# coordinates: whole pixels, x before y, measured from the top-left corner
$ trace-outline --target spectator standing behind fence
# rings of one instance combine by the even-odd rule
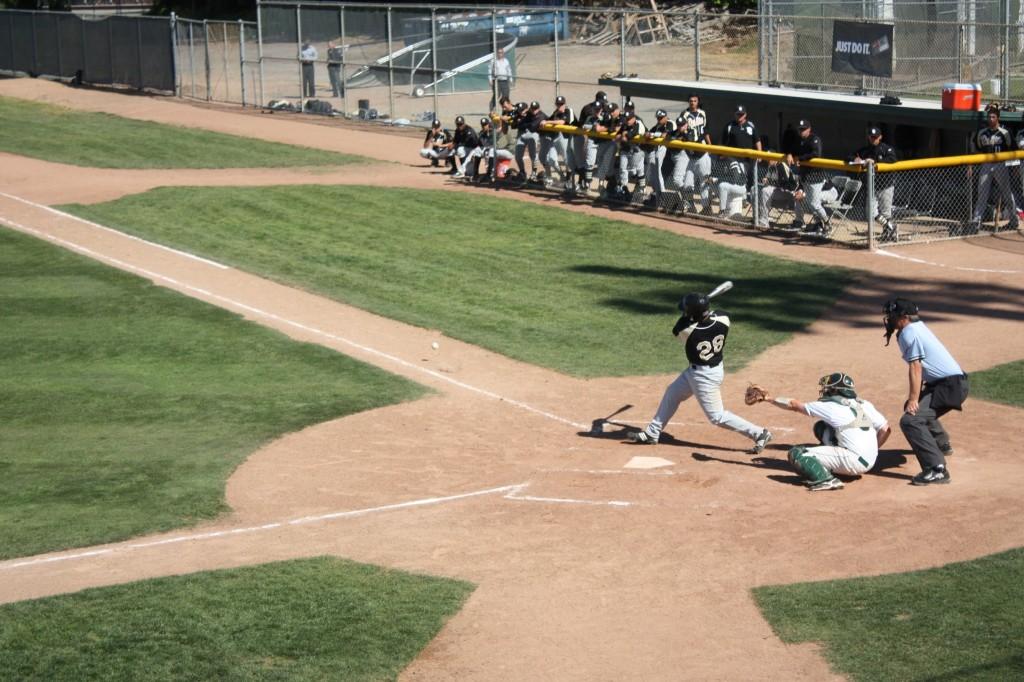
[[[328,63],[327,68],[333,96],[339,98],[344,96],[344,86],[341,74],[341,69],[343,58],[344,48],[333,41],[327,42],[327,59]]]
[[[318,57],[318,53],[315,47],[310,42],[306,41],[302,45],[300,56],[302,79],[302,91],[304,97],[315,97],[315,63]]]
[[[802,118],[797,124],[800,140],[795,154],[787,154],[787,163],[797,165],[799,169],[801,186],[805,195],[803,200],[796,202],[793,228],[802,229],[808,236],[827,236],[830,232],[828,215],[822,204],[822,195],[826,179],[824,170],[805,165],[808,160],[822,157],[823,151],[821,138],[814,133],[810,121]],[[803,215],[808,208],[816,220],[804,229]]]
[[[896,241],[898,237],[897,227],[892,218],[892,211],[895,185],[892,173],[876,173],[874,181],[876,218],[882,226],[881,241],[886,242]],[[849,161],[853,164],[872,165],[879,163],[895,163],[897,159],[896,152],[892,146],[882,141],[882,130],[876,126],[870,126],[866,132],[868,144],[858,149]]]
[[[972,219],[967,228],[967,233],[977,233],[987,207],[991,188],[993,182],[997,183],[1004,208],[1008,210],[1011,217],[1007,229],[1016,229],[1019,224],[1016,208],[1010,186],[1010,175],[1004,162],[982,163],[979,168],[977,200]],[[978,153],[988,154],[1014,150],[1014,142],[1008,130],[1000,124],[1000,116],[998,108],[990,106],[987,111],[987,124],[976,133],[973,139],[974,146]]]
[[[498,99],[503,98],[510,98],[510,90],[513,83],[512,65],[506,57],[504,48],[499,47],[496,52],[496,56],[492,61],[489,74],[489,82],[492,93],[492,97],[490,103],[490,108],[493,112],[495,105],[495,86],[496,86]]]

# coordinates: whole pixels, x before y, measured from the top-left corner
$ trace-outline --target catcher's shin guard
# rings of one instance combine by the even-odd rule
[[[806,446],[795,446],[789,450],[788,457],[790,464],[802,475],[813,483],[817,483],[833,478],[832,474],[814,457],[806,454],[807,450]]]

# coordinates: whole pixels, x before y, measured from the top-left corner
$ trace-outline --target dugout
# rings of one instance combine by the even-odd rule
[[[600,85],[619,88],[622,96],[637,100],[643,112],[663,105],[675,114],[685,108],[689,94],[694,93],[700,96],[709,121],[708,129],[715,143],[719,142],[723,128],[731,120],[736,106],[742,104],[748,109],[750,119],[767,139],[767,148],[782,151],[784,141],[796,134],[795,125],[800,118],[809,118],[816,133],[822,138],[825,158],[843,159],[865,143],[864,131],[870,124],[882,128],[884,139],[897,149],[902,160],[970,153],[969,139],[985,122],[984,112],[943,110],[938,95],[934,100],[901,98],[901,104],[881,104],[879,96],[865,96],[799,89],[706,81],[678,81],[617,77],[600,79]],[[1020,127],[1022,114],[1016,110],[1001,113],[1001,121],[1012,131]]]

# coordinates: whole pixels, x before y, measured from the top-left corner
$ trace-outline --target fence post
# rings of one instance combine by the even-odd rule
[[[346,57],[347,51],[345,17],[345,6],[339,7],[340,19],[340,35],[342,48],[341,67],[341,74],[343,106],[345,111],[347,117],[349,112],[348,98],[347,94],[348,90],[346,81],[347,77]]]
[[[247,104],[247,96],[245,82],[245,52],[244,29],[244,20],[238,19],[239,35],[239,53],[240,59],[239,63],[240,69],[240,83],[241,103],[244,108]]]
[[[211,69],[209,47],[209,42],[208,21],[204,19],[203,23],[204,35],[204,51],[205,67],[206,89],[206,100],[209,101],[212,99],[211,81]]]
[[[61,28],[61,21],[63,17],[59,16],[55,17],[56,33],[57,38],[56,43],[58,67],[58,77],[64,77],[63,66],[63,62],[61,45],[62,43],[61,37],[62,33]]]
[[[177,28],[178,26],[176,13],[171,12],[170,17],[170,32],[172,43],[172,49],[171,53],[175,87],[175,96],[181,98],[181,83],[179,46]]]
[[[626,73],[626,28],[625,26],[626,10],[621,8],[620,13],[620,76],[624,76]]]
[[[227,54],[228,42],[227,21],[221,23],[222,27],[222,35],[223,39],[222,46],[222,61],[223,67],[225,92],[224,101],[230,102],[230,93],[228,69],[228,59]]]
[[[1010,0],[1002,0],[1003,10],[1002,60],[1001,63],[1001,91],[1003,99],[1009,101],[1010,97]]]
[[[257,40],[258,58],[259,80],[259,106],[262,107],[265,100],[264,91],[264,73],[263,64],[262,41],[262,24],[261,20],[262,14],[262,4],[257,4]]]
[[[110,83],[112,84],[114,80],[113,76],[114,64],[115,64],[113,52],[112,21],[110,17],[105,20],[108,28],[107,35],[108,56],[110,67]]]
[[[301,5],[297,5],[295,9],[296,17],[297,35],[297,42],[296,47],[298,54],[298,58],[297,62],[300,88],[299,102],[300,113],[305,111],[304,101],[306,96],[303,74],[303,66],[301,56],[303,41],[301,18]]]
[[[695,59],[694,63],[695,67],[695,80],[700,82],[701,76],[701,55],[700,32],[700,13],[694,13],[694,41]]]
[[[755,158],[753,165],[753,175],[752,195],[750,198],[752,209],[752,215],[755,230],[761,224],[760,215],[760,167],[761,159]]]
[[[32,41],[32,77],[36,77],[39,73],[38,62],[38,58],[36,22],[36,12],[31,12],[30,14]]]
[[[439,97],[436,82],[438,79],[437,60],[436,23],[436,8],[432,7],[431,10],[431,58],[432,62],[431,81],[433,84],[432,91],[434,118],[438,117]],[[493,30],[492,32],[492,43],[493,41]],[[494,89],[492,83],[492,91]]]
[[[492,158],[490,175],[492,187],[497,191],[499,187],[497,180],[497,167],[498,163],[497,150],[497,137],[498,129],[502,124],[500,120],[496,121],[492,118]],[[492,54],[496,59],[497,41],[497,31],[496,27],[497,23],[496,10],[492,8],[491,15],[491,24]],[[500,112],[501,109],[497,99],[497,81],[493,80],[491,84],[492,96],[494,98],[496,110]],[[518,73],[514,73],[513,77],[518,77]]]
[[[867,212],[868,234],[868,246],[869,250],[874,250],[875,232],[875,225],[876,203],[875,183],[876,175],[875,164],[867,163]]]
[[[560,93],[560,80],[559,57],[559,22],[560,12],[556,11],[554,14],[554,66],[555,88],[555,96],[557,97]]]
[[[191,86],[190,84],[191,97],[195,99],[195,81],[194,58],[194,32],[193,28],[194,24],[191,21],[188,25],[189,49],[190,75]]]
[[[956,56],[957,62],[957,82],[964,82],[962,52],[965,33],[963,25],[959,25],[957,29]]]
[[[388,72],[389,94],[389,119],[394,120],[394,74],[392,32],[392,8],[389,4],[386,9],[387,48],[388,54]]]
[[[135,19],[136,27],[137,49],[137,62],[138,84],[138,89],[141,91],[144,87],[144,76],[142,63],[143,55],[142,24],[143,18],[140,17]]]

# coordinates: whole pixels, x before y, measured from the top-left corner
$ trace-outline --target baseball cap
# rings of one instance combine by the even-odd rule
[[[439,119],[434,119],[432,122],[432,126],[433,128],[437,128],[441,127],[441,123]]]
[[[532,101],[530,104],[529,108],[532,110],[536,110],[540,109],[540,103],[537,101]]]
[[[626,117],[631,118],[635,118],[636,114],[635,109],[631,108],[626,108],[625,113]]]
[[[603,109],[605,104],[606,103],[602,100],[598,99],[593,104],[594,108],[598,110]]]
[[[676,118],[675,123],[680,126],[688,125],[687,124],[687,120],[685,116],[680,116]]]
[[[491,124],[491,121],[489,117],[482,117],[480,120],[480,124],[483,128],[483,126],[487,126]]]
[[[555,105],[558,106],[562,105],[566,103],[566,100],[564,96],[559,95],[555,99]]]
[[[603,91],[598,91],[595,95],[595,99],[598,100],[607,100],[607,94]]]
[[[918,314],[919,310],[918,306],[910,300],[898,297],[887,300],[883,305],[883,312],[886,316],[893,317],[899,317],[903,315],[914,315]]]
[[[811,127],[811,122],[807,119],[800,119],[797,124],[797,128],[803,130],[801,129],[806,129]]]
[[[867,136],[871,137],[878,136],[882,135],[881,129],[876,126],[870,126],[867,130]]]
[[[658,109],[655,115],[657,119],[660,119],[668,116],[668,112],[663,109]]]
[[[455,122],[456,126],[463,125],[465,124],[465,120],[463,116],[460,115],[455,118]]]
[[[746,114],[747,112],[746,108],[742,105],[738,105],[735,110],[734,113],[736,115]]]

